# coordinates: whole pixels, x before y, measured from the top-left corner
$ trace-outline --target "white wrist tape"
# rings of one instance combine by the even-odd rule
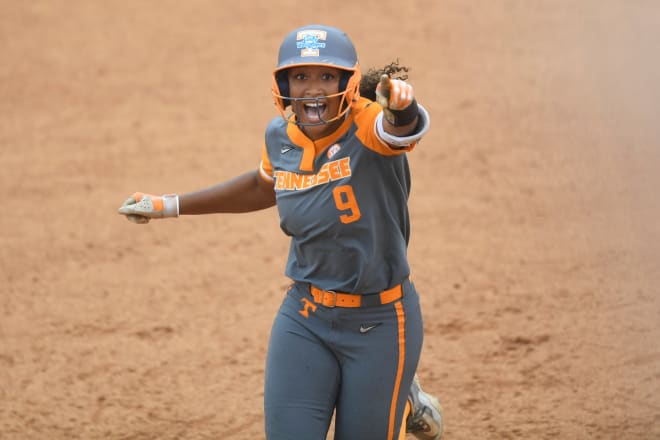
[[[178,195],[174,194],[167,194],[162,196],[163,204],[163,217],[179,217],[179,199]]]
[[[383,115],[382,110],[377,117],[375,127],[376,133],[379,138],[390,145],[401,147],[406,147],[422,138],[429,128],[430,124],[430,118],[428,113],[422,105],[418,104],[419,110],[419,115],[418,113],[419,120],[416,132],[410,135],[402,137],[395,136],[386,132],[383,127]]]

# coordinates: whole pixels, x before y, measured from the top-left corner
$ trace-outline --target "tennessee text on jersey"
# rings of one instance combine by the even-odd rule
[[[351,176],[350,157],[346,157],[323,164],[317,174],[301,174],[289,171],[279,170],[272,171],[275,179],[275,190],[302,190]]]

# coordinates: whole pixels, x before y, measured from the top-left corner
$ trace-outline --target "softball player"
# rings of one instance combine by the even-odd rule
[[[411,85],[383,74],[378,80],[376,90],[362,92],[378,102],[360,96],[361,74],[355,49],[347,35],[337,28],[314,24],[296,29],[285,37],[279,51],[277,68],[273,71],[273,97],[282,117],[273,119],[267,127],[259,169],[206,189],[185,194],[157,196],[135,192],[118,211],[139,224],[157,218],[194,214],[253,211],[277,205],[282,230],[292,239],[285,273],[293,281],[273,323],[268,350],[265,383],[265,429],[268,440],[325,440],[334,411],[335,415],[335,440],[391,440],[404,438],[406,430],[422,440],[439,439],[442,433],[442,415],[438,400],[422,391],[415,373],[423,341],[422,314],[406,256],[410,227],[407,203],[410,187],[410,174],[406,154],[412,150],[429,128],[429,114],[415,99]],[[368,73],[380,76],[381,70]]]

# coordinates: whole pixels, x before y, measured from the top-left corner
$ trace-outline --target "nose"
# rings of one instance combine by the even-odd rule
[[[325,95],[326,90],[327,86],[327,82],[324,82],[323,77],[316,75],[311,75],[306,84],[306,93],[311,96]]]
[[[323,88],[321,87],[320,83],[310,83],[307,88],[305,92],[305,96],[313,97],[320,96],[324,96],[325,93]]]

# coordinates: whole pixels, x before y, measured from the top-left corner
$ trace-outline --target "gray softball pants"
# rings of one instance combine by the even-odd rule
[[[291,286],[277,314],[272,328],[267,358],[264,399],[266,436],[268,440],[325,440],[333,415],[335,411],[335,440],[397,440],[409,389],[419,360],[423,339],[423,324],[418,295],[411,281],[407,280],[402,285],[403,295],[401,299],[387,304],[356,308],[328,307],[314,303],[307,284],[295,283]]]

